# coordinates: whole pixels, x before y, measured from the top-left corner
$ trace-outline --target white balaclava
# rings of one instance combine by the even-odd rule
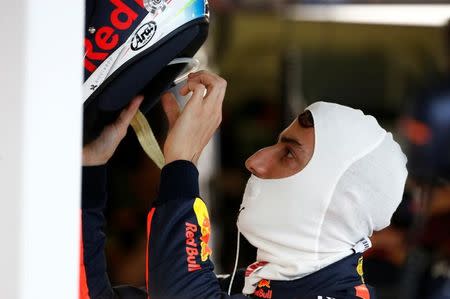
[[[244,195],[238,222],[239,230],[257,250],[258,268],[246,278],[243,293],[252,294],[255,289],[255,283],[262,279],[277,280],[294,280],[315,272],[351,254],[354,246],[362,239],[371,236],[373,232],[388,226],[392,215],[401,201],[407,173],[406,166],[406,158],[390,133],[381,128],[373,116],[364,115],[361,111],[333,103],[317,102],[306,108],[313,114],[315,133],[315,143],[313,156],[305,168],[293,176],[281,179],[261,179],[253,175],[249,179]]]

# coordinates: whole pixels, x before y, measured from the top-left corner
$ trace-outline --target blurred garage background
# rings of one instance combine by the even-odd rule
[[[449,68],[450,31],[447,23],[450,18],[450,7],[439,1],[425,5],[369,1],[363,5],[360,1],[277,1],[250,0],[211,0],[211,29],[208,42],[197,55],[204,65],[229,81],[221,130],[204,153],[199,164],[203,197],[209,203],[213,228],[213,259],[218,273],[230,273],[233,267],[236,247],[236,217],[245,185],[249,175],[244,166],[245,159],[258,149],[274,143],[280,130],[309,104],[319,100],[331,101],[362,109],[365,113],[374,115],[383,126],[393,131],[405,148],[414,148],[428,142],[434,128],[416,113],[440,95],[440,116],[445,126],[437,133],[443,141],[432,162],[424,161],[437,166],[409,178],[404,201],[394,217],[392,226],[373,236],[374,248],[366,253],[365,268],[368,283],[377,287],[380,299],[397,298],[444,298],[441,290],[447,288],[447,297],[450,291],[450,191],[445,160],[449,161],[450,116]],[[110,200],[107,215],[109,273],[113,284],[145,285],[146,212],[158,190],[159,169],[146,157],[131,130],[110,164]],[[165,117],[159,105],[149,113],[148,117],[162,145],[167,130]],[[248,244],[242,244],[239,266],[244,268],[255,260],[255,250]]]

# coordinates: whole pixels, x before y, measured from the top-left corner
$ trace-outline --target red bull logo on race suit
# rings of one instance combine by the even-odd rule
[[[258,288],[264,288],[262,287],[270,288],[270,281],[265,279],[261,280],[258,284]]]
[[[188,222],[185,223],[186,229],[185,228],[186,246],[187,259],[188,271],[191,272],[196,271],[201,269],[201,266],[196,258],[200,256],[200,260],[204,262],[208,259],[212,252],[208,244],[210,236],[211,229],[208,211],[206,206],[203,201],[199,197],[194,201],[193,208],[196,216],[197,224],[195,224]],[[200,234],[199,240],[200,242],[200,247],[196,240],[196,236],[198,236],[198,231]]]
[[[197,225],[187,222],[186,223],[186,249],[187,257],[188,271],[191,272],[201,269],[201,267],[197,262],[197,258],[199,254],[198,247],[195,238],[197,230],[198,232]]]
[[[211,228],[209,216],[207,208],[204,202],[199,197],[195,201],[193,206],[200,229],[201,235],[200,239],[201,243],[200,242],[201,248],[201,261],[206,261],[212,253],[212,251],[208,245],[211,232]]]
[[[270,280],[263,279],[261,280],[260,280],[254,293],[255,296],[261,298],[265,298],[269,299],[272,298],[272,291],[270,285]]]

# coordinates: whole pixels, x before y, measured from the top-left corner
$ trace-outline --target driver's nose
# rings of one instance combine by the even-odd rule
[[[275,155],[276,150],[275,146],[270,146],[272,147],[267,147],[262,149],[258,151],[246,160],[245,165],[248,170],[254,175],[258,177],[263,179],[267,179],[271,177],[271,170],[275,162],[276,153]]]

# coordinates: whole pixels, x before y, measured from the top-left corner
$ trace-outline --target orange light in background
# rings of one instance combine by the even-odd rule
[[[427,144],[431,141],[432,135],[431,129],[424,123],[420,121],[413,119],[409,118],[405,118],[400,121],[400,127],[403,134],[412,144],[419,146],[423,146]]]

